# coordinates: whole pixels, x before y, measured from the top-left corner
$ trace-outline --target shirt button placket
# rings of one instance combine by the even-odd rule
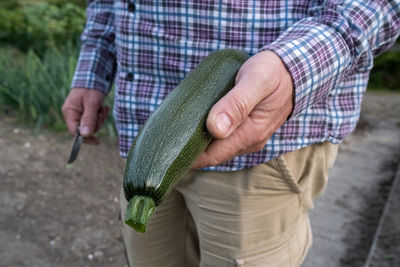
[[[135,10],[135,6],[134,2],[130,1],[129,0],[127,7],[128,11],[133,13]],[[133,73],[131,72],[127,73],[127,74],[125,78],[125,80],[130,82],[133,81],[134,77]]]
[[[125,80],[130,82],[133,81],[134,77],[133,73],[131,72],[127,73],[127,74],[125,78]]]
[[[135,10],[135,5],[131,0],[129,3],[128,1],[128,6],[127,7],[129,12],[134,12]]]

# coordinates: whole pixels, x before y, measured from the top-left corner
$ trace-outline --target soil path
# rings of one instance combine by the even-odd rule
[[[71,144],[70,136],[43,131],[39,135],[35,135],[32,129],[24,126],[7,117],[0,117],[0,267],[34,266],[47,267],[93,266],[122,267],[126,265],[120,230],[118,195],[120,189],[123,165],[119,158],[116,145],[108,140],[103,140],[99,147],[84,145],[76,162],[68,168],[66,163]],[[359,168],[364,171],[358,176],[376,168],[383,168],[394,156],[394,151],[400,151],[400,94],[367,94],[363,107],[363,117],[359,129],[342,145],[337,164],[331,172],[331,178],[327,193],[316,203],[316,210],[312,215],[315,238],[314,246],[304,266],[344,266],[346,259],[357,261],[345,255],[352,246],[358,246],[363,229],[355,230],[364,221],[357,221],[366,211],[365,205],[358,204],[366,199],[379,199],[379,190],[371,188],[381,181],[390,180],[390,171],[383,171],[375,182],[366,182],[348,177],[339,178],[345,169],[348,175],[356,173]],[[323,220],[318,212],[323,210],[331,212],[331,216]],[[378,161],[375,166],[369,163],[374,160]],[[371,151],[376,152],[375,156],[371,156]],[[355,213],[357,217],[347,217]],[[362,167],[370,165],[367,170]],[[382,140],[390,140],[383,144]]]
[[[329,180],[326,192],[320,198],[315,201],[315,210],[311,212],[311,222],[313,230],[314,243],[302,267],[310,267],[320,266],[329,267],[360,267],[364,266],[378,223],[400,160],[400,94],[377,93],[373,92],[366,95],[363,102],[361,119],[355,132],[341,144],[337,160],[329,175]],[[400,214],[391,214],[400,218]]]
[[[66,164],[72,139],[64,134],[56,134],[44,131],[39,135],[34,135],[33,130],[25,127],[9,118],[0,118],[0,267],[30,266],[45,267],[95,266],[122,267],[126,264],[121,240],[118,201],[118,194],[120,189],[123,165],[118,155],[117,146],[104,139],[99,147],[83,145],[78,158],[69,168]]]

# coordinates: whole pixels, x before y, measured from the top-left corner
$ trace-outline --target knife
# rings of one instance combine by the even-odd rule
[[[69,159],[67,163],[68,164],[70,164],[74,162],[77,157],[81,146],[83,141],[83,137],[81,136],[79,126],[78,126],[74,136],[73,143]]]

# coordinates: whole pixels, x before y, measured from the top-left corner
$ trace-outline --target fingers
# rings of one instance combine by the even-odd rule
[[[198,159],[193,167],[193,169],[209,166],[214,166],[227,161],[240,154],[245,154],[258,151],[263,148],[268,139],[272,133],[265,125],[261,124],[249,117],[228,137],[224,139],[214,139],[213,141],[202,155]]]
[[[97,115],[97,119],[96,124],[94,131],[94,133],[95,133],[100,130],[100,129],[109,115],[109,107],[107,106],[102,106],[99,111]],[[98,139],[94,135],[90,135],[92,136],[84,137],[83,142],[87,144],[94,145],[99,145],[100,143]]]
[[[83,112],[80,124],[81,124],[80,129],[82,136],[87,137],[91,136],[94,133],[98,119],[98,115],[100,112],[101,107],[96,104],[86,104],[84,107],[84,112]]]
[[[239,71],[236,78],[236,85],[219,101],[211,109],[207,119],[207,128],[212,135],[217,138],[225,138],[231,134],[248,116],[255,106],[271,94],[278,84],[278,79],[277,75],[273,75],[273,72],[269,71],[271,67],[268,60],[265,60],[264,57],[271,58],[270,54],[260,53],[247,60],[242,66]]]
[[[99,144],[98,140],[92,135],[101,128],[108,116],[109,112],[109,107],[103,105],[105,95],[101,92],[96,90],[90,90],[82,88],[73,88],[64,103],[62,110],[69,133],[74,135],[79,124],[81,133],[84,138],[84,142],[90,144]]]
[[[73,89],[68,96],[65,101],[62,107],[62,111],[68,130],[68,132],[72,135],[74,135],[78,126],[79,126],[83,110],[83,107],[81,99],[81,92],[77,89]]]
[[[272,135],[286,120],[292,109],[292,94],[290,86],[287,89],[284,82],[280,86],[262,101],[255,106],[247,118],[225,139],[215,139],[206,150],[199,158],[193,167],[194,169],[209,166],[214,166],[227,161],[238,155],[243,154],[253,153],[262,149]]]
[[[63,110],[65,121],[67,126],[68,132],[72,135],[74,135],[76,131],[76,130],[80,123],[81,113],[79,110],[69,109],[64,111]]]
[[[94,90],[87,90],[84,95],[82,99],[83,108],[83,112],[82,117],[80,123],[80,128],[82,136],[87,137],[92,136],[95,132],[98,121],[104,121],[103,114],[99,118],[99,114],[102,114],[102,107],[104,99],[104,94],[98,91]]]
[[[107,106],[102,106],[99,111],[97,115],[97,119],[96,124],[94,131],[94,133],[95,133],[100,130],[107,118],[108,118],[109,114],[109,107]]]
[[[264,96],[261,92],[261,90],[257,91],[255,87],[245,86],[247,82],[241,80],[233,89],[212,107],[207,119],[207,128],[212,135],[217,138],[225,138],[231,134],[247,117],[256,104],[261,101]]]
[[[100,143],[98,139],[94,136],[88,136],[90,137],[85,137],[84,136],[83,141],[85,144],[94,145],[99,145]]]

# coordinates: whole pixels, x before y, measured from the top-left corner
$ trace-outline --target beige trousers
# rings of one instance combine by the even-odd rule
[[[194,266],[209,267],[247,266],[258,267],[285,267],[300,266],[312,242],[311,231],[307,211],[313,207],[312,199],[323,192],[326,186],[328,169],[332,166],[339,146],[326,142],[322,144],[317,144],[283,155],[268,162],[245,170],[230,172],[191,171],[179,182],[166,200],[156,210],[144,235],[137,233],[128,226],[123,223],[123,235],[130,267],[190,267]],[[121,193],[121,204],[122,218],[124,218],[127,202]]]

